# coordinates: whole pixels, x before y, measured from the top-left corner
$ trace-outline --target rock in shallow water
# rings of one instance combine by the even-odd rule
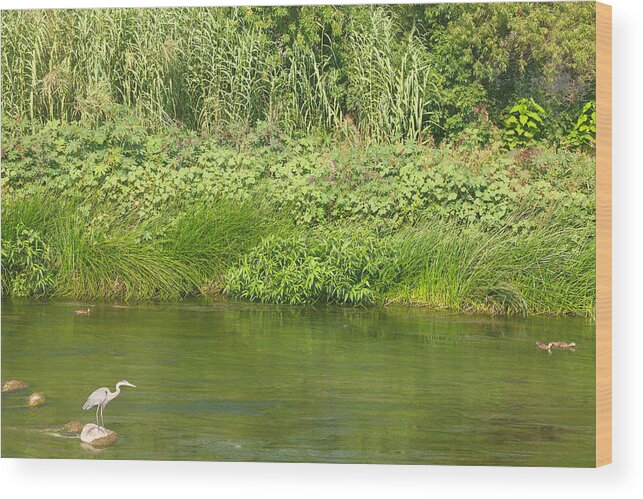
[[[77,421],[70,421],[65,424],[64,428],[67,432],[76,433],[80,433],[83,429],[83,425],[81,422]]]
[[[95,424],[86,424],[82,429],[80,436],[81,441],[85,443],[90,444],[95,447],[103,447],[111,445],[118,440],[118,435],[117,433],[106,428],[100,427]]]
[[[44,405],[46,402],[46,395],[42,392],[36,392],[31,395],[30,396],[28,400],[28,406],[31,407],[38,407]]]
[[[28,384],[20,380],[9,380],[4,382],[2,386],[2,392],[13,392],[23,390],[28,388],[29,386]]]

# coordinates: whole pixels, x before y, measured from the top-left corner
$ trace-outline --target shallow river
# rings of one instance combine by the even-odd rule
[[[2,307],[2,379],[21,379],[32,385],[29,391],[2,394],[2,457],[252,461],[404,463],[564,466],[592,466],[594,461],[594,324],[588,320],[567,318],[502,319],[403,309],[294,308],[252,304],[191,302],[180,304],[145,306],[96,305],[91,316],[76,316],[73,311],[83,304],[55,302],[7,302]],[[115,445],[99,451],[81,446],[81,441],[58,432],[68,420],[94,422],[95,412],[81,410],[86,398],[96,388],[107,385],[111,390],[119,379],[126,379],[138,388],[126,388],[104,409],[105,425],[121,436]],[[548,353],[535,348],[535,340],[576,340],[578,350]],[[30,409],[24,405],[30,391],[42,391],[49,397],[46,406]]]

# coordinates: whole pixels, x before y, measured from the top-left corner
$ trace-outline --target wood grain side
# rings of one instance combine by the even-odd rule
[[[596,271],[597,275],[596,332],[596,466],[601,466],[612,462],[612,250],[612,228],[611,224],[612,212],[612,131],[612,10],[611,6],[596,2],[596,70],[597,74],[596,87],[597,126],[596,143],[596,199],[597,221]]]

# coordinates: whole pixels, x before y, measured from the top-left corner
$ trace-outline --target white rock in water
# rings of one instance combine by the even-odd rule
[[[1,392],[12,392],[26,389],[30,386],[24,382],[20,380],[8,380],[2,384]]]
[[[31,395],[30,396],[27,403],[28,407],[39,407],[45,404],[46,402],[46,395],[42,392],[36,392]]]
[[[82,442],[96,446],[108,446],[117,441],[118,437],[117,433],[106,428],[100,427],[93,423],[91,424],[86,424],[81,431],[80,438]]]

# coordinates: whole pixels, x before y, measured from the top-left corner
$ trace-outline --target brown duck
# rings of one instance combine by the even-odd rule
[[[536,342],[537,347],[542,350],[552,351],[551,350],[553,343],[551,342],[547,343]]]
[[[576,348],[576,343],[574,342],[552,342],[551,344],[554,348],[565,349],[572,349]]]
[[[87,308],[88,309],[81,309],[75,310],[75,314],[78,315],[90,315],[91,313],[91,309]]]

